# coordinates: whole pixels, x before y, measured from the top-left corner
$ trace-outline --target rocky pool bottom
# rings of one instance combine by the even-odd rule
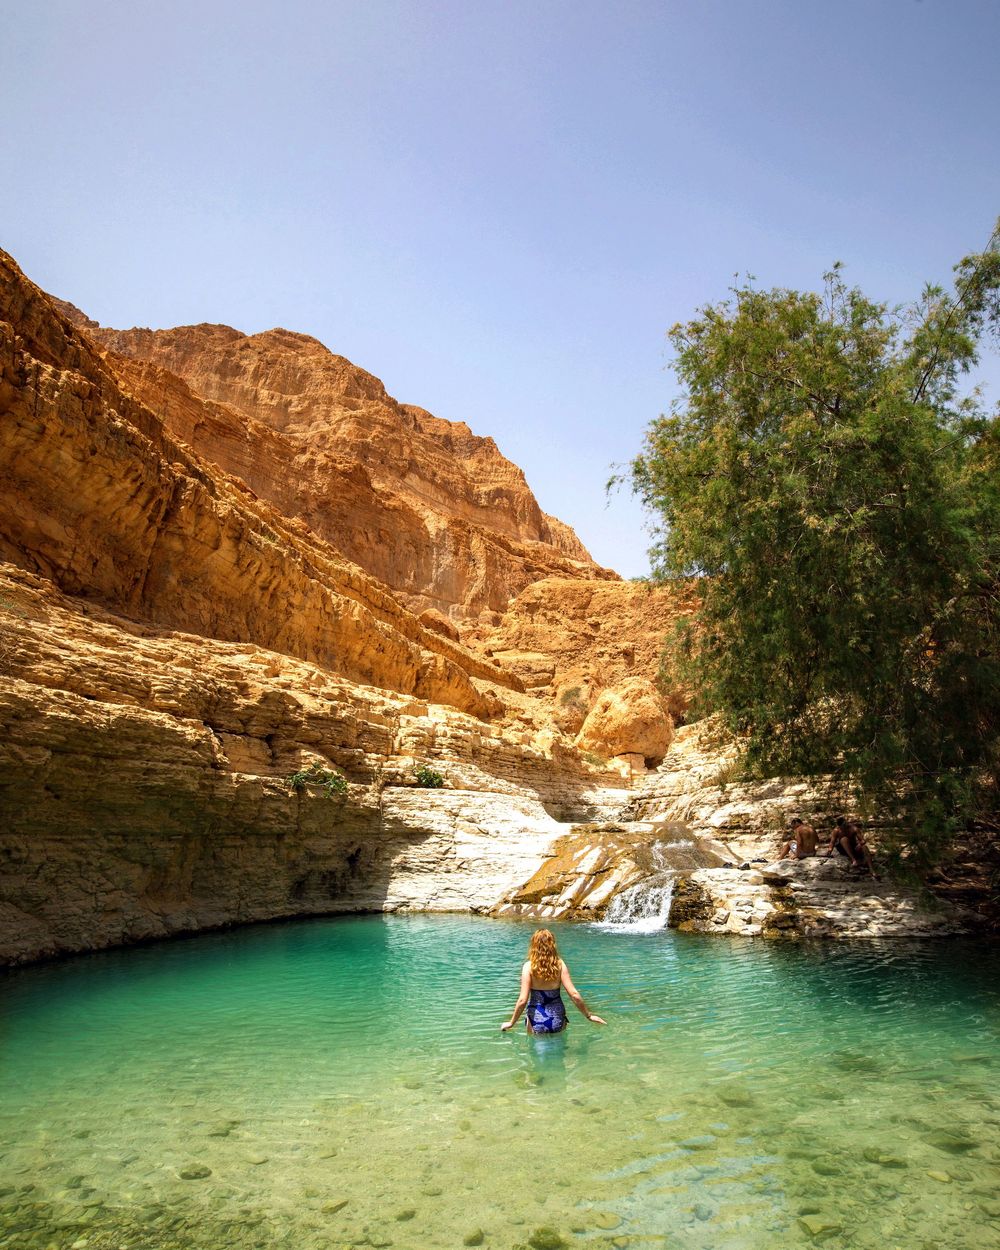
[[[565,1035],[545,1039],[497,1033],[512,1006],[530,926],[468,917],[351,917],[269,926],[77,959],[5,975],[0,1059],[0,1246],[77,1250],[380,1247],[676,1247],[760,1250],[798,1245],[983,1250],[1000,1242],[1000,998],[997,950],[969,944],[793,945],[563,926],[555,931],[580,989],[610,1025],[596,1029],[574,1013]]]

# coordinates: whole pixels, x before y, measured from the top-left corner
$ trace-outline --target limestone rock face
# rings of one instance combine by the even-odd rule
[[[305,528],[295,528],[238,480],[217,471],[171,434],[153,411],[135,398],[91,346],[4,254],[0,254],[0,399],[5,414],[0,455],[0,557],[46,577],[71,594],[89,597],[145,620],[227,641],[246,641],[328,666],[346,677],[447,704],[487,717],[502,713],[502,697],[476,681],[516,690],[521,682],[435,631],[426,630],[392,595]]]
[[[0,964],[277,916],[408,907],[486,909],[533,870],[570,821],[604,816],[621,807],[626,793],[595,780],[572,751],[541,748],[456,710],[346,680],[317,665],[246,643],[226,642],[141,624],[62,594],[44,578],[0,565]],[[330,798],[318,787],[293,790],[288,777],[312,763],[345,774],[348,793]],[[446,788],[432,792],[415,788],[415,769],[429,762],[446,777]]]
[[[247,482],[257,495],[289,517],[302,519],[313,532],[396,593],[416,612],[432,607],[459,620],[505,609],[513,594],[539,578],[556,574],[616,579],[616,575],[596,566],[570,527],[542,513],[520,469],[502,455],[492,439],[475,435],[465,423],[447,421],[390,397],[378,379],[308,336],[280,329],[248,336],[226,326],[200,325],[161,331],[101,329],[64,304],[85,326],[86,334],[113,353],[112,364],[134,391],[161,415],[166,427],[204,457]],[[189,401],[208,401],[208,417]]]
[[[280,330],[249,337],[223,326],[112,333],[53,302],[0,254],[0,964],[277,916],[405,908],[556,907],[559,915],[597,915],[609,896],[663,863],[664,829],[671,827],[680,925],[746,933],[852,932],[851,907],[825,882],[717,867],[776,849],[787,815],[814,810],[816,794],[802,783],[734,784],[727,751],[702,725],[672,729],[684,692],[665,702],[652,684],[663,633],[693,602],[690,588],[624,583],[592,563],[567,527],[541,513],[521,475],[486,438],[391,399],[377,379],[307,337]],[[879,919],[864,932],[908,932],[912,913],[878,890]],[[348,788],[337,797],[290,779],[312,765],[342,773]],[[662,767],[635,787],[573,746],[575,734],[583,751],[616,757],[629,777],[668,753]],[[417,772],[426,763],[446,778],[442,790],[418,789]]]
[[[677,884],[671,911],[671,924],[683,931],[724,933],[775,938],[856,938],[948,936],[976,929],[979,918],[967,909],[946,904],[930,907],[915,891],[851,873],[845,860],[814,857],[800,861],[782,861],[757,871],[741,871],[731,868],[708,868],[695,871]]]
[[[674,728],[666,702],[651,681],[642,677],[633,677],[602,693],[586,717],[576,741],[578,748],[606,757],[633,755],[642,758],[648,768],[661,763],[673,738]]]
[[[661,889],[681,871],[689,873],[698,867],[715,867],[733,860],[722,845],[705,838],[692,838],[686,827],[662,822],[613,822],[579,824],[551,845],[532,877],[505,896],[493,910],[493,914],[542,920],[559,919],[593,920],[607,916],[611,900],[641,889],[652,880],[652,889]]]
[[[588,709],[600,691],[635,675],[655,679],[665,638],[679,616],[690,613],[698,601],[692,588],[685,584],[657,586],[645,581],[629,582],[552,576],[531,583],[512,600],[496,626],[483,625],[465,630],[465,639],[522,676],[526,684],[541,686],[539,656],[547,657],[548,687],[557,697],[557,703],[582,702]],[[668,709],[675,718],[684,712],[687,701],[684,691],[670,692]]]

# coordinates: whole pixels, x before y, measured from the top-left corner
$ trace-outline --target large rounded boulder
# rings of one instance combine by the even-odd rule
[[[576,739],[576,747],[608,758],[623,756],[641,756],[647,768],[652,768],[661,762],[673,739],[674,725],[667,702],[650,679],[634,676],[602,691],[587,715]]]

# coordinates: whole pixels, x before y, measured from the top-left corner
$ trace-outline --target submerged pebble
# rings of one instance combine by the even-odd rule
[[[548,1226],[543,1226],[534,1229],[528,1239],[528,1245],[534,1250],[563,1250],[568,1244],[558,1231]]]
[[[811,1214],[799,1217],[798,1223],[807,1233],[811,1237],[816,1240],[823,1240],[841,1232],[842,1225],[834,1220],[824,1216]]]
[[[193,1180],[204,1179],[212,1175],[212,1169],[204,1165],[191,1165],[182,1169],[179,1173],[180,1178],[184,1180]]]

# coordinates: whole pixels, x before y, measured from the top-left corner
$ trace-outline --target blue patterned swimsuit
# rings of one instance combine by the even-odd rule
[[[560,1032],[566,1025],[566,1012],[559,988],[551,989],[531,989],[526,1012],[526,1016],[531,1032],[538,1034]]]

